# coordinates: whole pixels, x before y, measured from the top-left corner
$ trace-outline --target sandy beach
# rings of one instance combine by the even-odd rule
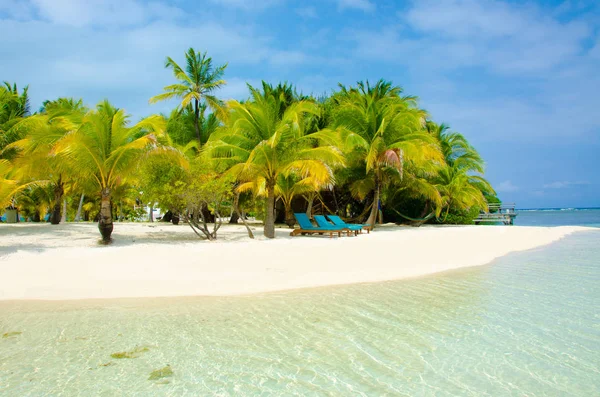
[[[0,225],[0,300],[29,299],[56,300],[133,297],[198,296],[239,295],[281,290],[342,284],[381,281],[415,277],[460,268],[487,264],[494,259],[512,252],[526,250],[551,243],[569,234],[587,228],[577,227],[444,226],[416,228],[384,225],[371,234],[331,239],[327,237],[289,237],[289,229],[278,228],[276,240],[264,240],[260,226],[253,227],[257,239],[249,240],[242,226],[224,225],[216,242],[200,241],[187,225],[151,224],[115,224],[114,243],[109,246],[98,245],[99,235],[95,224],[38,225],[32,224]]]

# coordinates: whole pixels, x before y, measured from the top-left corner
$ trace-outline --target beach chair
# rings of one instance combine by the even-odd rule
[[[314,218],[317,223],[319,227],[346,227],[352,231],[356,235],[362,230],[362,226],[360,225],[336,225],[327,220],[325,216],[321,215],[314,215]]]
[[[348,224],[338,216],[336,215],[328,215],[329,220],[336,226],[349,227],[353,226],[354,227],[359,227],[361,231],[362,229],[366,230],[368,234],[372,230],[372,226],[369,224]]]
[[[341,237],[342,233],[347,233],[349,236],[352,232],[349,228],[338,226],[332,225],[329,227],[320,227],[314,226],[308,217],[305,213],[293,213],[299,225],[299,229],[294,229],[290,234],[290,236],[302,235],[307,234],[312,234],[316,233],[321,235],[327,232],[332,238],[334,233]]]

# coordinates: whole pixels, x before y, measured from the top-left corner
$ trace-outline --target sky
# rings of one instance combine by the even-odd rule
[[[419,96],[419,105],[428,111],[432,119],[466,136],[486,160],[486,175],[504,202],[516,202],[518,208],[551,207],[600,207],[600,0],[565,0],[508,1],[490,0],[323,0],[319,1],[265,0],[0,0],[0,80],[29,86],[33,109],[38,109],[44,100],[67,96],[82,98],[90,107],[105,98],[137,117],[171,110],[173,103],[148,104],[148,99],[175,81],[170,71],[163,67],[167,55],[182,63],[187,47],[207,52],[216,64],[228,63],[225,77],[227,84],[217,95],[224,99],[245,99],[248,94],[246,83],[290,81],[305,94],[331,93],[339,83],[350,85],[362,80],[386,79],[403,88],[406,94]]]

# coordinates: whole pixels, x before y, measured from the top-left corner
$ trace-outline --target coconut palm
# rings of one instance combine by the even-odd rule
[[[467,172],[456,167],[446,166],[441,169],[439,173],[432,181],[441,196],[445,210],[444,221],[451,209],[467,210],[475,206],[487,210],[487,202],[483,193],[495,194],[493,188],[482,176],[470,175]]]
[[[15,156],[15,150],[6,149],[7,146],[22,137],[12,128],[24,118],[30,115],[30,109],[27,85],[20,94],[16,84],[11,85],[5,81],[0,87],[0,158],[11,159]]]
[[[163,117],[155,115],[144,119],[130,127],[128,122],[129,117],[124,110],[116,108],[107,101],[103,101],[98,104],[96,108],[86,113],[81,119],[65,117],[62,121],[70,132],[57,141],[53,148],[54,153],[65,156],[65,163],[81,174],[87,175],[99,191],[101,199],[99,229],[104,243],[110,242],[113,229],[112,204],[111,199],[114,191],[134,176],[141,159],[152,150],[158,150],[157,141],[157,136],[164,134],[165,122]]]
[[[269,238],[274,238],[274,208],[277,182],[280,177],[295,174],[303,178],[312,177],[318,180],[331,180],[333,176],[332,167],[343,163],[342,153],[333,146],[325,143],[324,137],[318,133],[307,135],[305,128],[307,115],[318,113],[318,106],[314,103],[303,100],[287,104],[284,97],[271,90],[260,91],[250,85],[251,99],[244,103],[232,100],[228,104],[229,112],[226,125],[211,137],[205,151],[212,160],[228,164],[229,170],[241,183],[238,189],[242,191],[264,186],[266,201],[266,216],[264,230],[264,235]]]
[[[402,90],[388,82],[381,80],[372,86],[368,83],[359,82],[356,87],[347,88],[341,85],[341,90],[333,96],[334,105],[333,114],[334,126],[339,133],[350,162],[361,165],[364,171],[363,176],[351,183],[350,188],[354,195],[362,200],[373,192],[373,199],[367,223],[375,225],[381,199],[382,189],[395,180],[402,177],[404,165],[408,162],[415,165],[424,164],[430,161],[443,161],[435,140],[423,130],[425,112],[417,108],[415,97],[401,96]]]
[[[167,57],[164,67],[172,69],[174,76],[180,82],[178,83],[164,87],[164,92],[151,98],[150,103],[177,98],[181,100],[179,107],[180,110],[186,109],[189,105],[193,106],[194,118],[194,127],[199,145],[203,144],[200,128],[200,116],[203,103],[207,105],[213,112],[218,113],[222,112],[221,108],[222,104],[213,94],[214,91],[227,83],[222,78],[227,64],[215,67],[212,63],[212,58],[207,56],[207,53],[197,53],[193,48],[189,48],[185,55],[186,59],[185,72],[171,57]]]
[[[12,205],[16,196],[24,190],[31,186],[42,185],[46,181],[34,181],[24,182],[20,170],[16,169],[14,165],[8,160],[4,159],[0,159],[0,208],[5,208]]]
[[[491,195],[496,194],[488,181],[482,176],[484,172],[484,163],[480,155],[462,134],[450,131],[448,126],[444,124],[438,125],[432,122],[427,122],[427,129],[438,141],[445,159],[445,165],[441,166],[437,174],[431,181],[442,197],[443,206],[446,210],[444,219],[452,208],[466,211],[475,205],[482,209],[487,209],[486,194]]]
[[[63,156],[54,152],[54,145],[69,132],[70,124],[62,122],[67,115],[72,121],[80,120],[86,112],[81,100],[75,100],[68,98],[60,98],[55,101],[45,101],[41,113],[25,118],[13,127],[10,131],[15,131],[13,135],[25,137],[8,145],[6,149],[15,149],[19,156],[14,160],[16,165],[32,178],[49,180],[54,187],[54,202],[50,220],[51,224],[59,224],[61,220],[61,206],[66,182],[77,177],[75,173],[76,169],[70,166]]]
[[[444,124],[439,125],[431,121],[427,121],[426,126],[427,131],[437,140],[442,152],[446,164],[452,167],[470,172],[484,174],[484,164],[483,160],[479,154],[475,149],[462,134],[455,132],[451,132],[448,125]]]

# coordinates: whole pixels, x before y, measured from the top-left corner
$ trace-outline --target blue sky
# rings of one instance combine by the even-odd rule
[[[227,86],[220,93],[221,98],[244,98],[247,94],[245,83],[291,81],[306,93],[330,92],[339,83],[352,84],[359,80],[385,78],[404,88],[407,94],[417,95],[434,120],[446,123],[469,138],[486,159],[488,177],[503,200],[516,202],[519,207],[555,207],[600,206],[600,57],[600,2],[595,0],[539,1],[449,0],[388,1],[358,0],[287,1],[283,0],[154,0],[0,0],[0,79],[29,86],[34,107],[38,108],[43,100],[64,96],[82,97],[89,106],[106,97],[137,117],[168,110],[171,104],[148,105],[148,98],[160,92],[162,87],[173,82],[170,72],[162,67],[167,54],[180,61],[189,46],[209,53],[217,63],[230,63],[226,73]]]

